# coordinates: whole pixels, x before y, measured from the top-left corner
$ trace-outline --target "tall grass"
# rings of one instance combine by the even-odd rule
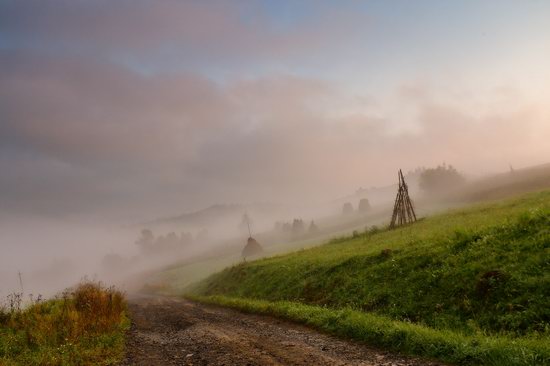
[[[457,365],[513,366],[546,365],[550,364],[550,349],[546,340],[541,338],[528,338],[514,339],[502,336],[488,337],[482,334],[466,335],[448,330],[436,330],[429,327],[408,322],[397,321],[381,316],[349,309],[332,309],[284,301],[271,302],[259,300],[232,298],[220,296],[205,297],[201,296],[187,296],[192,300],[234,308],[242,311],[277,316],[311,326],[336,335],[366,342],[370,345],[378,346],[408,354],[434,358]]]
[[[114,364],[122,357],[124,342],[124,330],[128,324],[126,316],[126,302],[122,293],[114,288],[107,288],[98,283],[84,282],[74,288],[64,292],[55,299],[46,301],[35,300],[27,307],[22,307],[22,295],[12,294],[5,305],[0,310],[0,365],[67,365],[94,364],[101,365]]]

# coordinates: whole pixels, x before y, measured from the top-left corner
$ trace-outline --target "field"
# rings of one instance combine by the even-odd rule
[[[459,364],[521,365],[550,363],[550,191],[543,191],[497,202],[481,204],[426,218],[415,224],[391,231],[372,229],[354,236],[336,239],[325,245],[289,254],[236,265],[214,275],[188,289],[188,295],[198,300],[218,303],[251,311],[269,313],[307,323],[331,332],[409,353],[433,357]]]
[[[34,301],[22,309],[20,294],[11,295],[6,305],[0,311],[0,365],[107,365],[116,364],[122,359],[124,351],[124,332],[130,322],[126,316],[126,302],[121,293],[111,288],[106,288],[94,283],[82,283],[73,290],[66,292],[57,299],[45,301]]]

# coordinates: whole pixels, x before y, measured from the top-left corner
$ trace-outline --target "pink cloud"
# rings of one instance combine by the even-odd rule
[[[11,173],[0,178],[0,191],[5,200],[29,207],[29,202],[43,202],[50,209],[61,202],[72,202],[83,210],[103,205],[151,207],[152,200],[170,212],[184,204],[199,205],[205,201],[319,200],[337,196],[361,186],[384,183],[392,179],[396,168],[412,169],[420,165],[433,165],[445,161],[468,171],[506,167],[508,163],[525,166],[550,152],[539,136],[547,125],[548,109],[540,104],[517,97],[515,103],[497,101],[480,110],[432,99],[429,95],[442,95],[436,90],[422,92],[423,97],[399,101],[390,108],[398,109],[404,106],[413,111],[411,117],[420,129],[415,133],[393,130],[392,109],[372,114],[360,112],[333,114],[330,106],[354,99],[329,82],[286,75],[219,83],[191,73],[144,75],[116,65],[91,61],[85,58],[55,58],[21,53],[17,56],[0,55],[0,143],[9,154],[0,163],[3,170]],[[39,185],[20,184],[18,180],[44,182]]]

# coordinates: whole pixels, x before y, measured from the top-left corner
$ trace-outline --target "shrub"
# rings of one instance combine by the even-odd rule
[[[83,282],[73,289],[65,291],[55,299],[47,301],[36,300],[25,308],[21,308],[20,294],[11,295],[6,306],[0,309],[0,364],[5,360],[21,364],[106,364],[122,355],[124,341],[123,330],[127,326],[126,309],[126,302],[123,294],[112,287],[106,288],[99,283]]]

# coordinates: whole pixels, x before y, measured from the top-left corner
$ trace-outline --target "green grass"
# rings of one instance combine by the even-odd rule
[[[544,191],[495,203],[478,205],[427,218],[413,225],[389,231],[369,232],[354,237],[342,238],[320,247],[233,266],[204,280],[189,290],[192,295],[205,297],[220,296],[248,301],[270,301],[285,307],[310,305],[306,309],[323,309],[335,316],[345,309],[350,318],[376,317],[399,322],[403,327],[403,337],[416,339],[411,346],[406,342],[396,348],[415,354],[441,357],[425,350],[438,336],[449,337],[448,347],[458,347],[454,339],[474,339],[473,343],[465,340],[470,354],[478,355],[477,364],[541,364],[540,359],[535,362],[529,352],[539,355],[547,363],[550,337],[550,191]],[[329,329],[339,334],[352,336],[373,331],[368,320],[363,322],[365,329],[350,331],[344,323]],[[519,342],[532,351],[513,357],[508,349],[515,349],[514,342]],[[491,352],[501,354],[505,361],[495,355],[482,352],[483,344],[495,344]],[[463,357],[442,358],[459,363],[465,362]],[[422,338],[428,342],[422,347],[416,347]],[[363,335],[357,338],[371,341],[371,336]],[[423,337],[412,335],[421,328]],[[513,361],[518,357],[522,358],[521,362]],[[321,321],[318,326],[326,330]]]
[[[225,253],[215,253],[210,257],[173,265],[152,274],[148,277],[143,287],[143,291],[159,294],[168,295],[176,295],[181,293],[192,284],[204,279],[210,275],[222,270],[227,267],[240,263],[242,260],[241,251],[242,247],[236,247],[235,250]],[[264,247],[265,251],[264,256],[271,256],[311,247],[319,245],[319,241],[324,239],[307,238],[295,241],[278,243],[274,245]],[[325,235],[325,240],[329,238],[329,235]]]
[[[60,298],[52,300],[36,302],[21,310],[20,295],[12,294],[10,306],[0,309],[0,365],[115,365],[122,359],[124,352],[124,333],[130,324],[126,314],[126,303],[121,293],[111,288],[105,288],[93,283],[83,283],[71,292],[67,292]]]
[[[466,335],[446,330],[437,330],[408,322],[397,321],[390,318],[350,309],[331,309],[323,307],[283,301],[272,302],[261,300],[240,299],[220,296],[205,297],[201,296],[188,296],[192,300],[225,306],[248,312],[277,316],[314,327],[339,336],[366,342],[371,345],[392,349],[400,352],[432,358],[463,365],[545,365],[550,363],[550,352],[547,339],[527,337],[516,339],[502,336],[488,337],[482,334]]]

